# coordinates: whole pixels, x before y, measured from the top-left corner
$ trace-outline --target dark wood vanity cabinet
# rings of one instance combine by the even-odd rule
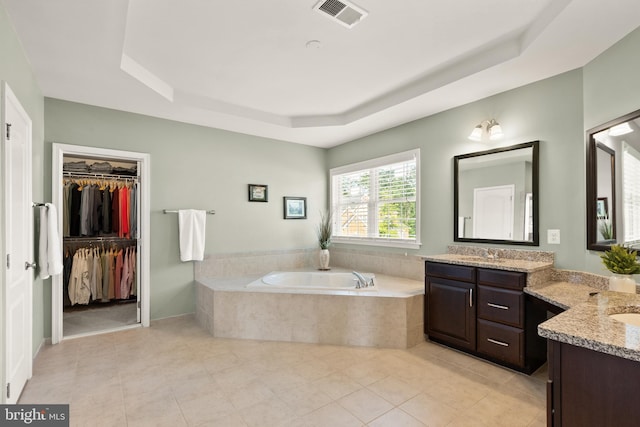
[[[549,379],[547,383],[547,426],[560,427],[597,427],[606,426],[625,427],[638,426],[640,422],[640,398],[638,394],[638,384],[640,384],[640,362],[627,359],[560,342],[549,340]]]
[[[526,273],[431,262],[427,261],[425,279],[425,332],[430,339],[527,373],[532,372],[546,361],[546,341],[537,335],[537,325],[546,319],[546,310],[527,303],[523,290],[526,283]]]
[[[476,275],[475,268],[470,267],[453,266],[435,263],[430,265],[429,273],[426,277],[426,287],[429,291],[425,293],[425,307],[430,306],[429,310],[425,310],[425,333],[431,337],[451,344],[458,348],[464,349],[475,350],[476,344],[476,308],[473,300],[476,287],[475,281]]]

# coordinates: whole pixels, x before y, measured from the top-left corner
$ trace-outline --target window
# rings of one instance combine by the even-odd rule
[[[623,175],[622,185],[623,203],[624,244],[637,244],[640,240],[640,221],[637,219],[640,218],[640,154],[632,147],[623,141],[623,165],[622,163]]]
[[[333,216],[333,241],[337,242],[413,248],[420,248],[419,237],[419,187],[420,177],[419,168],[420,150],[417,149],[355,164],[330,169],[331,187],[331,209]]]

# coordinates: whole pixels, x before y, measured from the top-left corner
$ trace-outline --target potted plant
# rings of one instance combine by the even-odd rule
[[[331,212],[328,213],[320,212],[320,222],[317,228],[317,235],[321,251],[319,256],[320,262],[320,270],[329,270],[329,262],[330,256],[328,248],[329,248],[331,242],[332,228],[332,217]]]
[[[637,259],[637,252],[621,245],[612,245],[608,251],[601,255],[602,262],[609,271],[614,274],[609,279],[609,289],[613,291],[636,293],[636,282],[631,275],[640,274],[640,264]]]

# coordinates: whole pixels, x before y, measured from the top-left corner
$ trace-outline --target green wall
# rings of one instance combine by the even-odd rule
[[[592,128],[626,114],[640,109],[640,27],[639,27],[584,67],[584,118],[585,130]]]
[[[216,210],[215,216],[207,216],[206,253],[226,253],[311,248],[316,246],[315,229],[320,210],[326,205],[326,152],[322,149],[181,123],[135,114],[45,98],[45,150],[47,155],[44,176],[48,186],[46,192],[50,196],[51,156],[52,142],[108,148],[150,153],[151,159],[151,318],[156,319],[195,311],[192,263],[182,263],[179,259],[177,215],[161,213],[163,209],[191,208]],[[283,196],[307,196],[308,220],[283,220]],[[265,184],[269,186],[269,203],[248,202],[248,184]],[[45,319],[45,331],[51,330],[48,315]]]
[[[555,251],[557,265],[562,268],[582,269],[584,248],[584,161],[582,111],[582,70],[575,70],[557,76],[428,117],[330,149],[327,161],[330,168],[391,153],[416,148],[421,148],[421,228],[422,248],[414,252],[421,254],[445,253],[447,245],[453,244],[453,156],[536,140],[540,140],[540,209],[541,249]],[[476,124],[494,117],[500,122],[506,137],[499,142],[472,142],[466,138]],[[546,245],[546,231],[550,228],[561,230],[561,245]]]
[[[35,79],[30,65],[4,8],[0,4],[0,80],[6,81],[21,103],[32,121],[33,182],[33,201],[44,201],[42,169],[43,165],[44,105],[44,99]],[[33,347],[35,352],[42,342],[44,337],[43,322],[43,314],[44,288],[49,289],[50,280],[44,281],[36,279],[33,286]],[[3,174],[0,175],[0,224],[4,224],[3,211],[4,213]],[[0,347],[4,340],[1,334],[4,330],[2,310],[3,304],[0,304]],[[3,261],[2,266],[3,271],[0,280],[0,289],[4,296],[4,271],[5,265]],[[1,248],[2,254],[1,258],[5,260],[4,247],[4,229]],[[0,354],[4,354],[4,349],[0,348]],[[5,161],[0,158],[0,165]]]

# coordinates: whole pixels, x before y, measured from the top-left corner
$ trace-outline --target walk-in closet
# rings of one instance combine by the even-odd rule
[[[149,154],[53,143],[52,191],[53,201],[59,212],[59,232],[62,239],[63,273],[54,277],[52,284],[52,342],[56,343],[63,339],[149,325]]]

